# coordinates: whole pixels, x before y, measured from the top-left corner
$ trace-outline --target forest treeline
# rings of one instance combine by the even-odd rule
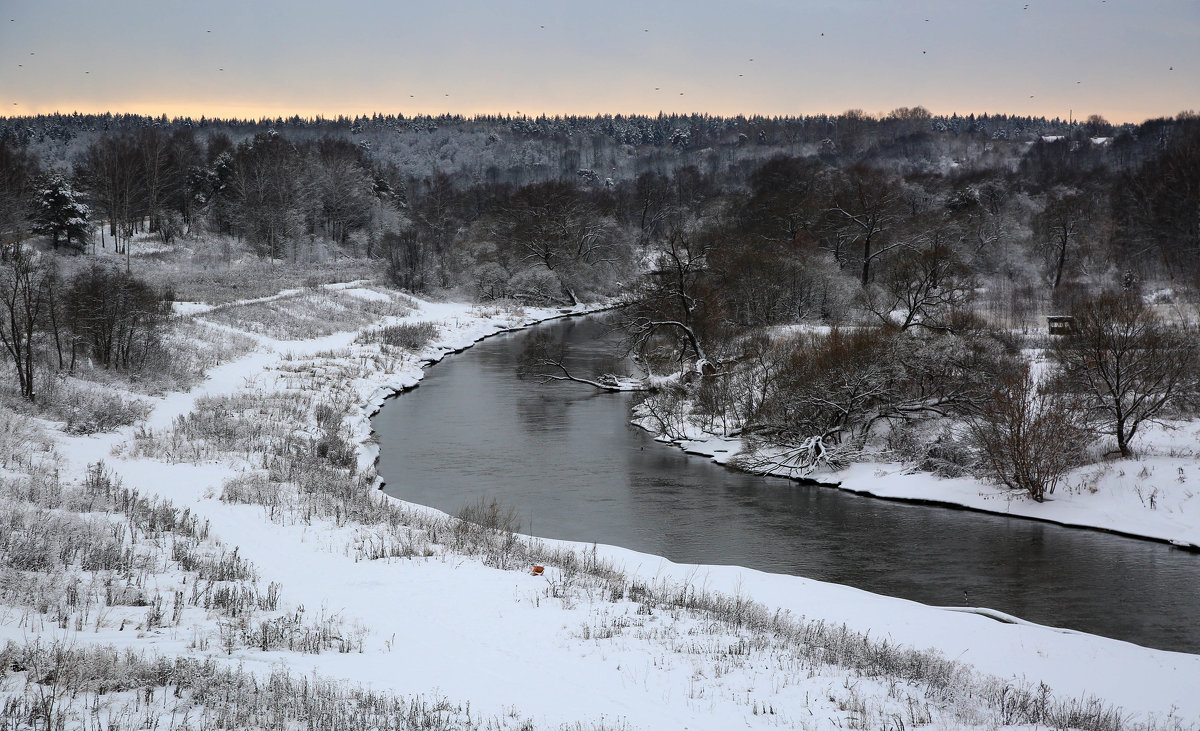
[[[125,256],[150,234],[167,250],[199,236],[238,241],[261,259],[311,263],[342,257],[376,261],[398,287],[539,305],[570,305],[614,296],[623,299],[623,325],[644,369],[681,375],[643,404],[667,433],[692,426],[747,435],[766,461],[851,459],[872,444],[949,472],[991,464],[994,472],[1023,473],[1015,485],[1037,495],[1054,481],[1011,441],[1042,429],[1061,442],[1064,470],[1099,432],[1123,455],[1143,422],[1190,409],[1195,399],[1195,305],[1200,284],[1200,118],[1193,113],[1117,127],[1096,116],[1080,122],[1009,117],[935,117],[918,106],[876,118],[865,114],[779,119],[698,117],[460,118],[217,121],[74,115],[0,120],[0,232],[5,244],[7,310],[83,322],[69,293],[88,285],[79,279],[21,305],[19,267],[37,268],[19,242],[39,235],[50,250],[84,255],[110,246]],[[65,357],[57,319],[8,349],[17,371],[33,378],[34,355],[62,367],[83,347],[94,357],[98,344],[76,331]],[[1026,337],[1052,313],[1074,316],[1070,335],[1036,345]],[[1034,344],[1052,354],[1053,367],[1030,376],[1027,353]],[[1153,373],[1130,385],[1131,366]],[[28,313],[36,299],[50,315]]]

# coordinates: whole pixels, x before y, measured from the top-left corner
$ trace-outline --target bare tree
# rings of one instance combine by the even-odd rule
[[[56,276],[54,269],[42,262],[40,258],[26,251],[18,244],[14,248],[0,273],[0,341],[16,369],[21,396],[31,401],[35,400],[34,379],[35,349],[43,328],[45,312],[49,308]]]
[[[946,331],[950,331],[949,316],[968,301],[974,290],[974,279],[969,269],[948,246],[939,242],[921,250],[907,250],[900,254],[875,285],[864,291],[864,303],[868,310],[885,323],[898,325],[901,330],[916,327]]]
[[[1045,209],[1034,219],[1035,231],[1050,260],[1053,274],[1053,286],[1056,290],[1061,284],[1070,259],[1081,258],[1083,248],[1095,234],[1098,229],[1096,218],[1099,212],[1093,196],[1085,192],[1060,188],[1052,192],[1047,201]]]
[[[680,225],[672,230],[658,255],[644,287],[625,308],[626,318],[624,326],[630,340],[631,349],[648,363],[657,359],[658,351],[666,351],[665,361],[683,364],[691,359],[700,373],[713,368],[705,342],[719,327],[719,310],[707,279],[709,246],[705,239],[695,237]]]
[[[861,251],[860,281],[864,286],[870,282],[873,263],[894,249],[908,244],[904,239],[891,239],[888,234],[902,219],[899,191],[892,181],[882,172],[861,165],[851,168],[834,194],[826,213],[825,238],[827,246],[834,249],[839,260],[848,255],[847,249],[858,247]]]
[[[1143,423],[1154,420],[1174,405],[1182,405],[1196,395],[1200,358],[1195,334],[1161,322],[1134,291],[1109,292],[1078,303],[1072,310],[1073,331],[1058,341],[1053,351],[1068,386],[1084,394],[1088,411],[1094,423],[1116,438],[1118,453],[1127,458],[1130,454],[1129,445]]]
[[[131,134],[114,134],[97,138],[85,151],[76,164],[76,171],[84,189],[97,202],[102,213],[107,216],[110,233],[113,237],[116,253],[128,253],[128,242],[146,210],[146,196],[142,170],[143,161],[135,139]]]
[[[35,183],[40,171],[36,160],[22,147],[18,147],[8,140],[0,136],[0,261],[7,261],[8,250],[27,235],[33,210]]]

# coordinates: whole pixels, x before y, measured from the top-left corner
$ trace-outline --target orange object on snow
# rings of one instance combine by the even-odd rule
[[[544,574],[544,566],[538,566],[534,565],[531,572],[535,576],[540,576]]]

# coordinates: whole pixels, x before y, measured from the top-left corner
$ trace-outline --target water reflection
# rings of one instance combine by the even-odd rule
[[[382,445],[380,468],[391,494],[453,513],[483,496],[514,506],[527,530],[542,536],[619,545],[682,562],[737,565],[831,581],[932,604],[987,606],[1037,622],[1097,633],[1166,649],[1200,652],[1200,630],[1193,618],[1200,607],[1200,557],[1152,543],[1023,520],[866,498],[837,491],[733,472],[659,444],[628,424],[629,395],[598,393],[587,387],[516,379],[515,370],[525,333],[491,339],[434,367],[420,388],[390,403],[374,420]],[[612,356],[601,325],[585,319],[546,326],[572,344],[574,368]]]

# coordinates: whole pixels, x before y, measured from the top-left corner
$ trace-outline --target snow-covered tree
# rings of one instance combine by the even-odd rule
[[[49,178],[39,192],[34,215],[34,232],[51,236],[53,245],[57,249],[62,241],[66,246],[81,249],[88,239],[89,229],[88,222],[89,210],[68,182],[58,175]]]

